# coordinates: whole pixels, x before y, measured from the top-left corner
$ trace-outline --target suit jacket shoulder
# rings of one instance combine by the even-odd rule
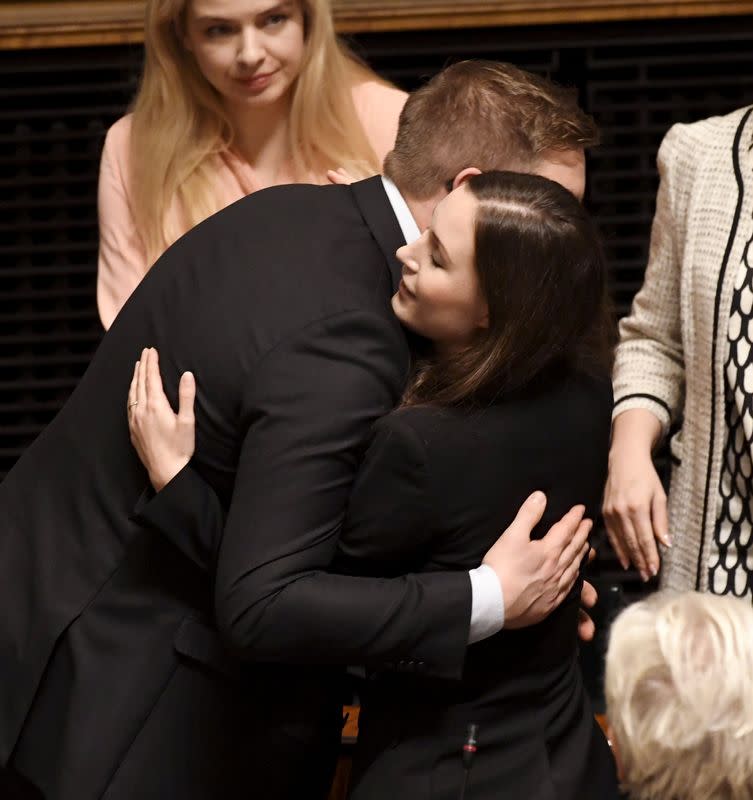
[[[467,569],[477,566],[485,552],[512,520],[524,499],[537,488],[545,491],[550,499],[545,516],[535,533],[541,535],[574,504],[585,503],[591,515],[597,513],[605,478],[612,403],[611,385],[608,378],[571,377],[481,409],[469,410],[422,406],[402,408],[379,421],[352,494],[341,552],[353,560],[364,559],[359,568],[399,575],[407,568],[440,569]]]

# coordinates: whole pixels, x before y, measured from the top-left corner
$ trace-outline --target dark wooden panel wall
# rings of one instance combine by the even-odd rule
[[[94,297],[97,248],[96,185],[99,155],[105,130],[125,110],[135,91],[142,57],[139,44],[0,51],[0,476],[5,473],[61,406],[80,378],[101,336]],[[376,69],[406,89],[413,89],[451,60],[474,56],[507,60],[578,88],[583,106],[597,117],[603,133],[603,145],[590,156],[587,202],[598,221],[606,241],[617,311],[624,313],[642,280],[657,181],[655,157],[659,142],[671,124],[724,113],[753,102],[753,16],[722,16],[709,18],[629,21],[550,26],[450,28],[432,30],[360,33],[350,42]],[[600,565],[603,575],[617,578],[616,564],[607,557]],[[618,577],[629,588],[638,589],[634,574]]]
[[[337,30],[346,33],[509,26],[705,17],[753,14],[753,0],[534,0],[371,0],[330,0]],[[0,49],[58,47],[142,42],[145,0],[14,0],[0,4]]]

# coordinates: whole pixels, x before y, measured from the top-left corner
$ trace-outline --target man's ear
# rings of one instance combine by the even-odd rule
[[[475,167],[469,167],[464,169],[456,175],[452,182],[452,188],[453,190],[457,188],[472,176],[481,174],[482,171]]]

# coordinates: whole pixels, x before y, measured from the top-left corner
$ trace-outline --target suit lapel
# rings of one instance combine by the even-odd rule
[[[405,239],[392,207],[387,196],[380,175],[350,185],[357,205],[367,225],[383,253],[391,274],[393,292],[397,291],[401,276],[402,268],[395,254],[397,249],[406,244]]]

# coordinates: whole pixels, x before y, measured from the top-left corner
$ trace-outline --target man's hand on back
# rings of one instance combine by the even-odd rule
[[[543,492],[535,492],[524,503],[514,520],[484,557],[483,562],[493,568],[502,586],[505,609],[505,628],[522,628],[538,623],[556,608],[571,590],[578,576],[581,562],[589,550],[588,538],[592,525],[591,520],[582,518],[586,508],[581,505],[574,507],[539,540],[530,540],[530,533],[542,516],[547,503]],[[583,596],[584,604],[590,607],[595,599],[595,592],[590,584],[585,584]],[[582,614],[579,629],[582,638],[591,638],[593,625],[586,622]]]

